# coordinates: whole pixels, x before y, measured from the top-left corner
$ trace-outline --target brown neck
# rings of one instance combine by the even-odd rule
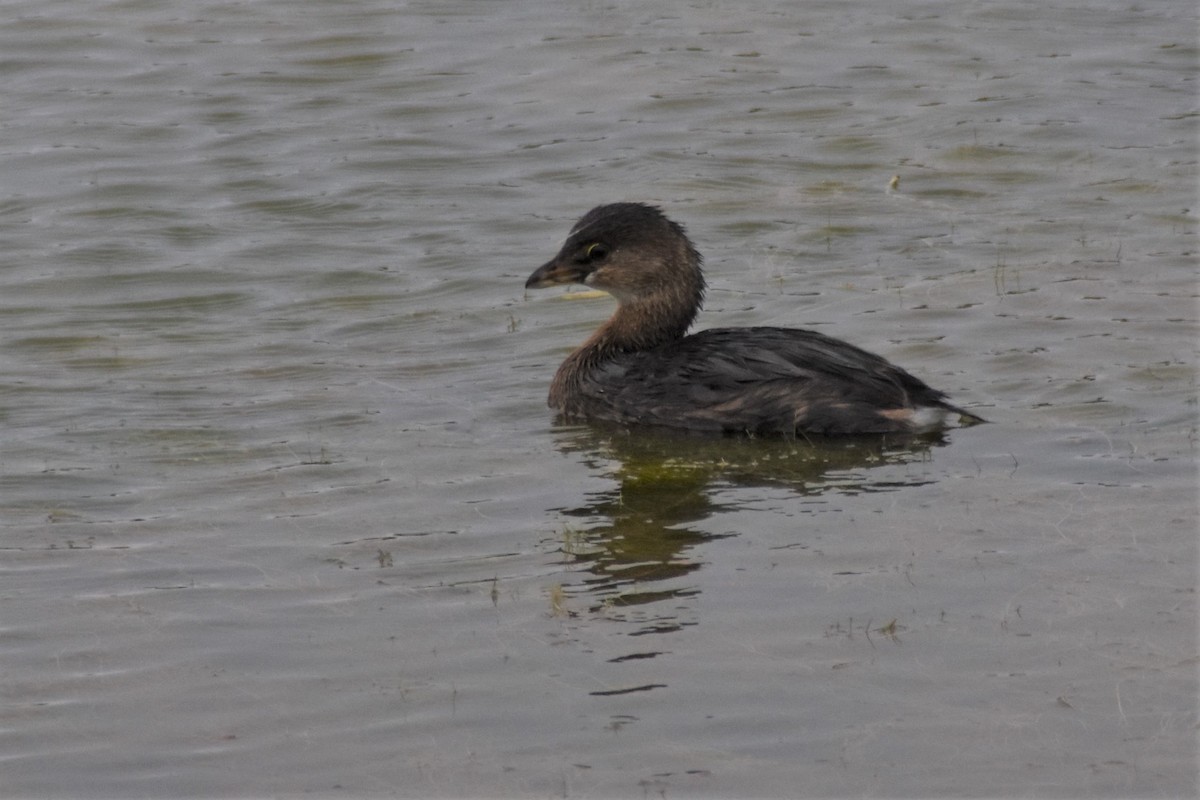
[[[551,387],[549,403],[554,408],[565,409],[570,397],[576,393],[583,379],[591,369],[620,354],[648,350],[683,337],[698,311],[701,296],[698,292],[684,304],[679,296],[643,298],[620,303],[611,318],[603,325],[563,362],[556,374]]]

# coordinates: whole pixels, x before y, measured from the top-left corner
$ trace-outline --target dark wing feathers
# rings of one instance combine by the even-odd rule
[[[647,351],[618,355],[591,370],[583,381],[584,415],[623,422],[638,422],[681,427],[761,433],[794,433],[798,428],[811,432],[881,432],[905,430],[905,422],[878,414],[881,409],[897,409],[918,405],[945,406],[944,395],[879,356],[814,331],[763,327],[707,330]]]

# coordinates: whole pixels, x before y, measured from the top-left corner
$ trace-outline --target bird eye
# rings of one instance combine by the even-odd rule
[[[604,245],[600,243],[593,243],[586,248],[585,255],[590,261],[600,261],[605,259],[608,254],[608,248]]]

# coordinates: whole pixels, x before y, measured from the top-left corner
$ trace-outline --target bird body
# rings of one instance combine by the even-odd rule
[[[755,435],[832,435],[938,431],[956,419],[967,424],[983,420],[947,402],[945,395],[880,356],[815,331],[776,327],[716,328],[685,335],[702,303],[705,286],[699,255],[681,227],[653,207],[634,203],[620,203],[595,208],[578,221],[558,255],[531,275],[525,286],[532,288],[575,282],[607,291],[619,300],[615,314],[562,363],[552,383],[548,404],[567,418]]]

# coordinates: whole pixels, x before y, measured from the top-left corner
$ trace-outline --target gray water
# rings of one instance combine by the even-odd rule
[[[1179,797],[1197,792],[1196,450],[1197,44],[1193,2],[810,3],[154,2],[20,2],[4,4],[0,43],[0,792],[6,797],[697,797],[900,796]],[[521,288],[586,209],[615,199],[655,202],[688,228],[705,257],[712,290],[699,326],[769,324],[816,328],[889,356],[992,422],[933,442],[824,443],[681,439],[557,424],[543,402],[556,364],[612,311],[612,301]]]

